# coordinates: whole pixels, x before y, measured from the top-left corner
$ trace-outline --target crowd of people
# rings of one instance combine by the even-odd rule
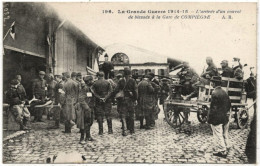
[[[51,100],[56,107],[51,108],[53,114],[53,118],[56,124],[48,129],[59,129],[60,123],[64,123],[65,127],[64,133],[71,133],[71,129],[75,124],[80,131],[80,138],[79,142],[83,144],[87,141],[93,141],[90,130],[95,119],[98,124],[99,135],[104,135],[103,124],[106,119],[108,130],[108,134],[113,134],[112,104],[116,102],[119,115],[122,126],[122,135],[125,136],[129,133],[131,134],[135,133],[135,128],[134,124],[135,116],[140,122],[140,129],[153,129],[159,112],[158,103],[162,105],[172,90],[168,84],[168,79],[165,78],[158,81],[152,72],[145,74],[138,84],[132,77],[130,68],[126,67],[123,72],[112,79],[109,78],[105,79],[105,72],[97,72],[96,77],[89,75],[83,77],[81,73],[71,72],[73,73],[65,72],[60,75],[55,75],[55,77],[51,74],[46,75],[44,71],[39,71],[39,77],[33,81],[32,87],[33,99],[28,102],[25,90],[21,83],[21,76],[17,75],[11,82],[10,88],[6,94],[7,101],[10,105],[10,110],[16,118],[22,129],[29,129],[27,125],[30,118],[30,113],[33,113],[34,118],[33,122],[42,122],[43,107],[35,107],[35,105],[42,105]],[[200,76],[193,72],[188,63],[184,63],[181,71],[177,74],[180,79],[180,84],[183,88],[181,92],[183,100],[188,100],[198,95],[198,87],[206,85],[211,81],[214,88],[208,118],[208,122],[211,126],[216,146],[214,155],[226,158],[229,147],[228,133],[231,102],[227,93],[221,87],[221,76],[234,78],[243,79],[243,70],[238,58],[234,58],[232,68],[229,67],[227,60],[221,61],[222,71],[220,74],[217,68],[214,64],[212,58],[208,57],[206,60],[208,67]],[[49,110],[46,117],[49,119],[51,115]],[[185,123],[189,123],[187,114],[185,114],[186,118]],[[30,111],[24,106],[30,104]],[[174,122],[177,118],[177,112],[174,116]]]
[[[122,74],[118,74],[115,78],[106,80],[104,72],[98,72],[96,76],[86,75],[84,78],[81,73],[71,72],[73,73],[65,72],[60,75],[45,74],[44,70],[39,72],[39,77],[32,82],[32,90],[33,98],[30,100],[27,99],[26,91],[21,83],[21,75],[17,75],[11,82],[10,87],[6,94],[6,102],[10,105],[9,109],[13,114],[23,130],[30,129],[27,124],[31,113],[34,118],[32,122],[43,122],[42,117],[45,107],[36,107],[37,105],[45,106],[52,101],[53,107],[47,107],[47,116],[48,120],[52,116],[55,121],[55,125],[48,128],[51,129],[59,129],[60,123],[64,123],[65,127],[65,133],[71,133],[71,128],[75,125],[81,130],[80,143],[93,140],[90,130],[95,118],[99,127],[99,135],[104,134],[103,125],[104,121],[107,120],[108,134],[113,134],[112,119],[112,115],[111,111],[113,103],[117,103],[117,110],[119,114],[122,125],[122,135],[126,136],[128,132],[132,135],[135,131],[134,122],[135,118],[140,119],[140,129],[152,129],[155,125],[155,121],[159,112],[158,104],[159,98],[161,105],[169,93],[170,89],[167,83],[167,79],[163,79],[161,83],[156,79],[154,73],[149,73],[137,84],[136,80],[132,78],[131,71],[129,68],[125,68]],[[30,105],[27,109],[26,105]]]

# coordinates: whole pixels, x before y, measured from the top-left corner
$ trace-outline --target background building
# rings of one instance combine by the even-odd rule
[[[37,77],[39,71],[41,70],[46,71],[46,73],[60,74],[66,71],[72,72],[70,71],[82,72],[82,74],[93,74],[98,71],[98,67],[95,68],[95,63],[97,63],[98,54],[99,50],[104,50],[92,41],[82,32],[68,21],[62,19],[54,10],[44,3],[32,3],[6,2],[2,4],[4,8],[3,12],[3,34],[5,38],[3,41],[4,48],[3,57],[3,85],[4,91],[8,88],[10,81],[14,78],[16,74],[22,74],[22,82],[29,96],[31,95],[31,80]]]

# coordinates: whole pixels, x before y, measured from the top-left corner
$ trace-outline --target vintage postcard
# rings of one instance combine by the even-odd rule
[[[257,25],[257,2],[242,3],[232,2],[102,2],[7,2],[2,2],[3,8],[2,72],[2,110],[2,164],[52,164],[56,163],[69,164],[115,164],[119,163],[134,164],[256,164],[256,131]]]

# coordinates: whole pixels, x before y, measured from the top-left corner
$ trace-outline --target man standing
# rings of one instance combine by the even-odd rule
[[[84,137],[85,134],[89,129],[88,134],[90,134],[90,123],[92,122],[87,122],[90,120],[88,120],[91,116],[91,110],[87,102],[87,101],[89,90],[86,85],[84,81],[81,79],[81,73],[78,73],[77,78],[77,80],[80,86],[79,96],[78,98],[78,102],[75,107],[76,111],[76,122],[77,126],[80,130],[81,135],[80,140],[80,144],[85,144]],[[88,139],[92,141],[92,139],[87,134],[86,140],[88,140]],[[79,76],[80,78],[78,78]]]
[[[232,78],[234,74],[232,68],[231,69],[228,65],[228,61],[227,60],[223,60],[221,63],[222,71],[221,76],[226,77]]]
[[[16,75],[15,79],[19,82],[17,88],[18,93],[22,96],[21,97],[22,101],[25,101],[27,99],[27,95],[24,87],[21,83],[22,79],[21,75],[17,74],[19,75]]]
[[[153,92],[154,94],[154,89],[152,85],[150,80],[148,79],[149,77],[147,74],[144,79],[138,84],[138,104],[140,111],[139,115],[140,123],[140,129],[151,129],[151,124],[153,109],[153,105],[152,103],[154,99]],[[145,117],[146,125],[143,125],[143,121]]]
[[[65,103],[64,108],[65,126],[65,133],[71,133],[71,127],[72,127],[74,123],[73,121],[74,121],[76,117],[75,112],[75,104],[77,103],[78,99],[78,91],[79,93],[78,85],[76,82],[71,79],[70,80],[70,76],[68,72],[63,73],[63,74],[65,81],[63,87],[63,89],[65,93]]]
[[[102,71],[103,71],[105,75],[105,79],[113,78],[113,72],[114,68],[113,64],[109,61],[108,60],[108,56],[106,53],[105,55],[104,58],[105,56],[105,61],[102,65]]]
[[[150,127],[154,127],[155,125],[155,120],[159,117],[157,117],[159,112],[158,109],[159,111],[158,102],[158,98],[159,100],[158,96],[160,89],[159,82],[156,78],[155,80],[155,74],[151,72],[149,74],[148,72],[149,80],[150,80],[152,85],[154,89],[153,96],[153,101],[152,103],[153,107],[152,111],[153,110],[150,126]]]
[[[124,78],[119,80],[118,84],[116,88],[115,93],[116,94],[121,91],[125,94],[124,95],[122,98],[118,99],[118,104],[120,117],[122,124],[122,135],[125,136],[127,135],[126,132],[127,127],[132,135],[134,132],[134,105],[137,99],[137,85],[134,79],[131,78],[131,70],[128,68],[124,68]]]
[[[44,71],[40,71],[39,74],[39,78],[38,78],[33,81],[32,88],[33,98],[38,99],[42,101],[44,101],[46,97],[47,89],[47,83],[45,79],[44,80],[45,73]],[[38,121],[39,122],[43,122],[42,119],[42,115],[44,108],[37,108],[37,111],[34,107],[34,113],[35,115],[34,122]]]
[[[49,73],[48,77],[47,75],[47,81],[46,79],[47,83],[47,96],[50,100],[54,102],[55,98],[55,87],[57,83],[54,79],[54,77],[52,73]],[[47,119],[50,120],[50,116],[51,117],[53,113],[52,112],[52,108],[48,108],[48,110]]]
[[[15,79],[11,81],[11,86],[6,95],[7,102],[10,106],[9,108],[11,113],[14,115],[16,122],[20,125],[20,129],[22,130],[26,130],[31,129],[27,127],[27,122],[28,122],[30,118],[30,114],[27,108],[24,106],[25,102],[24,98],[21,96],[24,96],[24,93],[17,90],[19,82],[19,81]]]
[[[170,90],[171,90],[167,82],[169,81],[165,78],[164,78],[160,81],[162,81],[160,95],[160,104],[163,105],[164,103],[164,102],[169,95]]]
[[[111,112],[112,106],[110,97],[112,92],[112,87],[110,83],[104,79],[104,73],[102,72],[98,72],[97,74],[98,80],[96,81],[95,82],[92,87],[94,96],[95,96],[96,100],[96,111],[97,119],[99,127],[99,135],[103,135],[103,117],[105,116],[107,120],[108,130],[108,134],[112,134],[113,133],[112,126],[112,121]]]
[[[49,128],[51,129],[58,129],[59,127],[61,116],[64,120],[64,117],[62,116],[63,112],[61,110],[62,105],[64,105],[64,98],[65,92],[63,90],[63,85],[62,76],[60,75],[55,75],[55,79],[57,83],[56,84],[54,90],[54,95],[55,103],[53,104],[60,106],[58,107],[53,108],[54,110],[54,117],[53,117],[55,121],[55,125],[52,127]]]
[[[223,90],[220,85],[221,85],[221,77],[213,77],[211,80],[213,84],[214,89],[215,88],[213,92],[212,91],[210,109],[208,113],[208,123],[212,125],[211,126],[213,133],[214,142],[215,146],[213,155],[226,158],[229,147],[230,149],[228,132],[229,128],[229,118],[230,114],[231,102],[229,97],[226,91]]]

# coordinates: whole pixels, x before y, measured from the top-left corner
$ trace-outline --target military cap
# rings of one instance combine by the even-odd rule
[[[70,76],[69,72],[65,72],[61,74],[63,75],[63,76],[67,78],[70,78]]]
[[[233,61],[238,61],[239,63],[240,59],[240,58],[235,57],[234,56]]]
[[[104,77],[104,72],[97,72],[96,76],[97,74],[97,77]]]
[[[77,75],[77,73],[76,72],[72,72],[71,75],[71,77],[76,77]]]
[[[39,71],[39,75],[45,75],[45,72],[43,71]]]
[[[81,76],[83,75],[79,72],[78,74],[77,72],[77,76]]]
[[[150,72],[147,74],[150,75],[152,77],[156,76],[155,75],[154,73]]]
[[[131,75],[131,71],[130,68],[126,67],[124,69],[124,75]]]
[[[213,76],[211,79],[212,82],[221,82],[221,77],[217,76]]]
[[[12,79],[14,80],[11,80],[11,85],[18,85],[19,83],[20,82],[16,79]]]
[[[222,60],[220,64],[228,64],[228,61],[226,60]]]
[[[105,54],[104,57],[108,57],[108,54]]]
[[[84,77],[84,81],[94,80],[92,79],[94,78],[90,75],[86,75],[88,76]]]

